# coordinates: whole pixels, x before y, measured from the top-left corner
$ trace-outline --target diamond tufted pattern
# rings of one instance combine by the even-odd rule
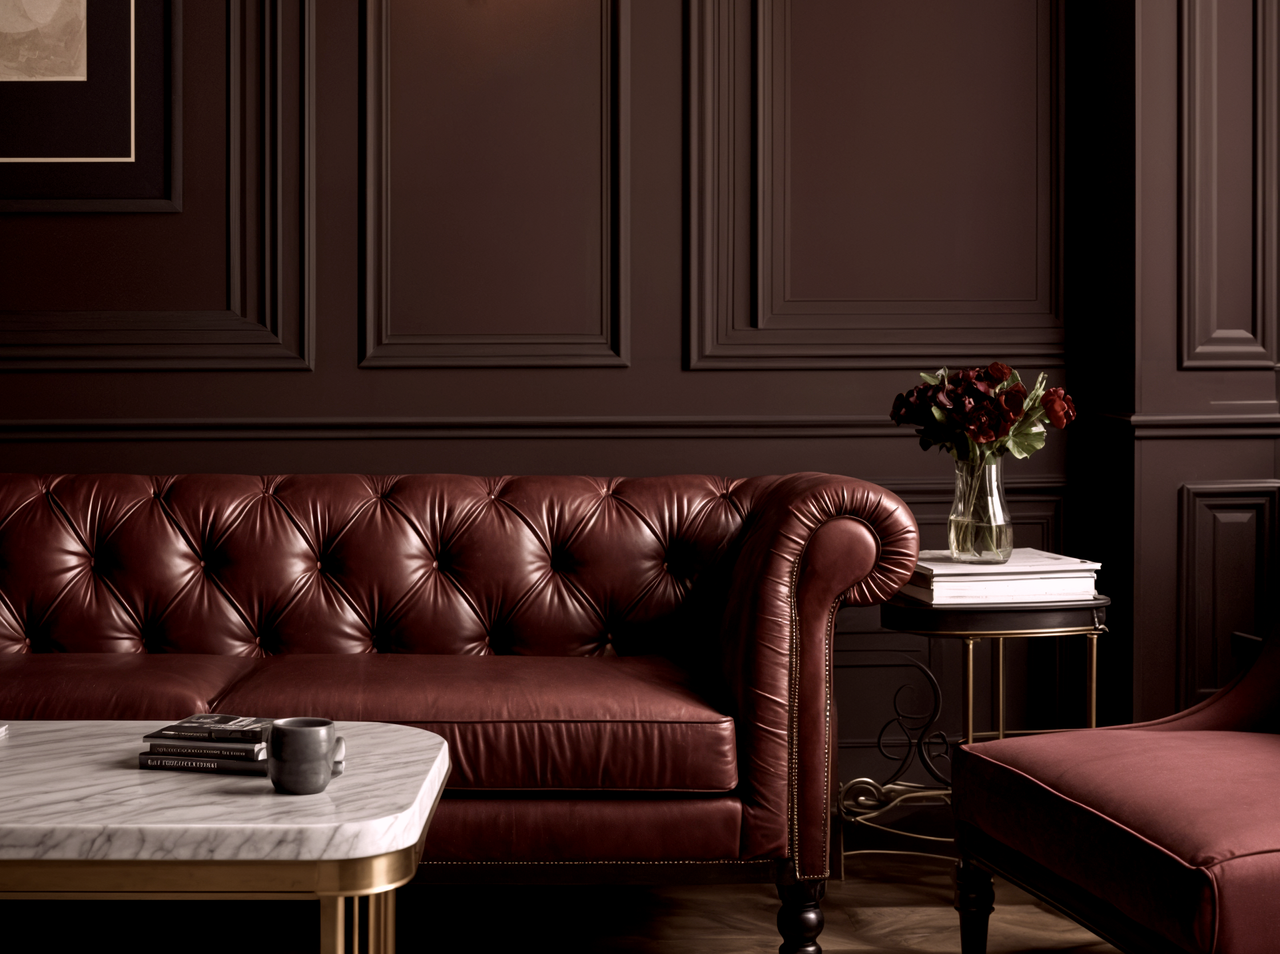
[[[457,743],[457,786],[531,793],[527,799],[453,809],[457,851],[474,858],[501,857],[515,845],[572,844],[564,858],[598,850],[597,860],[650,858],[788,859],[795,878],[826,877],[835,773],[830,640],[839,603],[873,604],[893,594],[910,575],[919,548],[916,522],[901,500],[876,485],[847,477],[813,473],[743,479],[691,476],[643,478],[300,475],[286,476],[0,476],[0,718],[120,717],[122,712],[244,711],[349,715],[432,726]],[[578,812],[546,807],[538,793],[553,789],[697,794],[644,806],[650,834],[703,826],[701,843],[676,834],[611,842]],[[616,818],[622,809],[599,801],[589,817]]]
[[[524,477],[298,475],[285,477],[88,475],[41,477],[20,475],[6,479],[0,493],[0,650],[9,651],[200,653],[243,655],[388,652],[486,654],[595,655],[632,652],[684,636],[680,611],[699,577],[723,557],[757,496],[773,479]]]

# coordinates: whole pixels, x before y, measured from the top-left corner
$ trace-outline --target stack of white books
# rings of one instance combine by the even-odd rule
[[[937,606],[995,603],[1039,603],[1076,601],[1095,598],[1095,574],[1101,564],[1029,548],[1015,548],[1005,564],[978,564],[953,561],[946,550],[921,551],[917,567],[910,580],[901,590],[902,595]]]

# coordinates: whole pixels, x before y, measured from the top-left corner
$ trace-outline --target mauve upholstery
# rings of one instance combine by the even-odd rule
[[[455,767],[426,852],[425,861],[727,861],[786,858],[796,878],[826,877],[834,745],[831,646],[835,610],[844,602],[868,605],[889,598],[910,575],[919,549],[915,520],[898,498],[872,483],[823,473],[740,479],[695,476],[631,479],[581,477],[128,475],[0,476],[0,718],[173,718],[199,710],[391,721],[430,728],[448,738]]]
[[[955,764],[953,802],[957,820],[1085,890],[1105,905],[1193,954],[1273,954],[1280,946],[1280,815],[1275,808],[1280,785],[1280,735],[1275,734],[1280,715],[1280,647],[1272,642],[1249,672],[1211,699],[1182,713],[1151,723],[986,742],[962,747]]]

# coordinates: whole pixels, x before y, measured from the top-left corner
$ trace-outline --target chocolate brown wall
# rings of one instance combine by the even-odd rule
[[[951,490],[951,463],[887,421],[892,398],[924,370],[1000,359],[1074,389],[1104,332],[1122,398],[1094,390],[1081,415],[1181,406],[1148,370],[1136,406],[1134,353],[1133,270],[1114,224],[1133,218],[1133,179],[1119,173],[1090,213],[1109,228],[1094,234],[1064,218],[1067,69],[1065,11],[1052,0],[899,0],[432,0],[186,2],[181,5],[181,212],[5,213],[0,222],[0,466],[13,471],[602,473],[837,471],[871,479],[902,493],[921,518],[926,546],[941,547]],[[1098,503],[1068,495],[1068,462],[1093,481],[1097,456],[1068,431],[1007,473],[1019,544],[1098,555],[1127,574],[1133,553],[1076,532]],[[874,617],[844,616],[838,658],[855,673],[841,705],[863,711],[885,680],[858,689],[858,678],[921,648],[877,631]],[[1073,135],[1132,164],[1133,118],[1093,85],[1089,108],[1072,109]],[[1030,689],[1014,687],[1014,717],[1042,723],[1074,717],[1072,704],[1047,702],[1037,680],[1056,680],[1057,658],[1031,662]],[[1132,620],[1124,607],[1104,663],[1112,673],[1108,716],[1128,716]],[[1114,272],[1102,318],[1071,318],[1062,305],[1068,284],[1079,314],[1099,311],[1090,283],[1062,270],[1073,240],[1092,251],[1091,273]],[[1237,370],[1195,371],[1222,393],[1259,401],[1275,375],[1257,363],[1237,387]],[[879,723],[842,732],[850,759],[868,748]],[[1177,190],[1145,200],[1148,214],[1177,216]],[[1174,368],[1175,355],[1143,351],[1139,367]],[[1132,75],[1132,48],[1119,41],[1112,70]],[[1126,575],[1116,590],[1134,605]]]

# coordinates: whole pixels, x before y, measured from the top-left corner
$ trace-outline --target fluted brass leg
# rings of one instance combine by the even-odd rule
[[[368,954],[395,954],[395,903],[396,895],[394,890],[372,895],[368,899],[368,912],[366,921],[368,933]]]
[[[346,899],[339,896],[322,896],[320,900],[321,910],[321,929],[320,948],[321,954],[346,954],[346,932],[345,915]]]

